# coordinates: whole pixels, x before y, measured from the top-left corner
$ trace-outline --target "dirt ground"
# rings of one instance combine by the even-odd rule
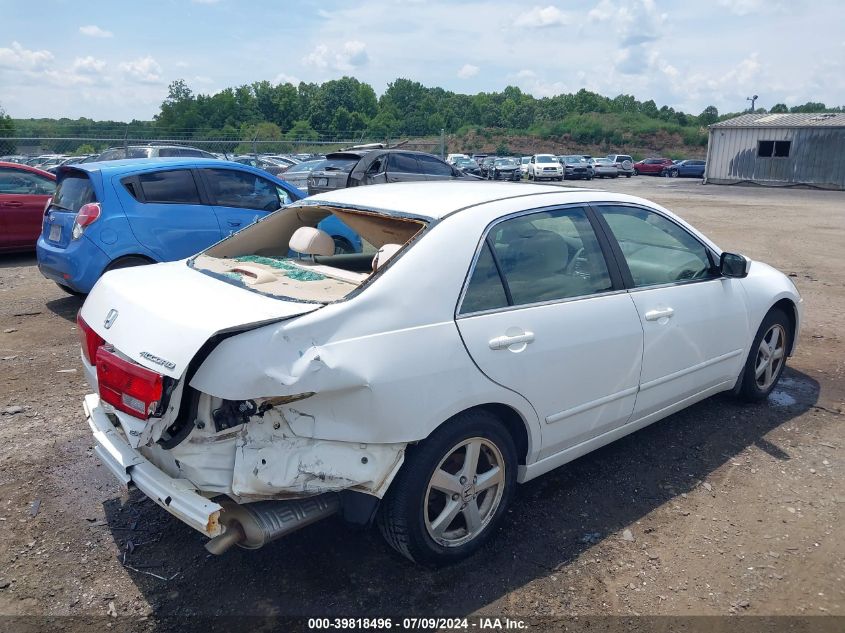
[[[765,404],[743,406],[727,395],[713,397],[521,487],[499,534],[479,555],[456,566],[436,571],[415,567],[389,549],[375,530],[356,531],[333,519],[314,525],[256,552],[235,549],[218,558],[203,550],[204,538],[137,494],[125,492],[92,454],[92,439],[80,406],[85,392],[74,318],[81,303],[41,277],[31,254],[0,257],[0,615],[108,615],[160,617],[228,614],[370,616],[390,614],[463,616],[480,613],[515,617],[554,615],[827,615],[845,615],[845,424],[845,381],[843,377],[845,300],[845,193],[810,190],[704,186],[695,181],[641,177],[588,184],[647,197],[673,210],[708,234],[722,247],[766,261],[791,275],[807,305],[798,349],[779,387]]]

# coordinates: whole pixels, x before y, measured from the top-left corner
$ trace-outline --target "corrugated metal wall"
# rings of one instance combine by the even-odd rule
[[[750,182],[773,186],[793,184],[805,184],[831,189],[845,190],[845,128],[820,127],[792,128],[761,127],[757,128],[716,128],[710,130],[707,165],[705,175],[707,182],[719,184],[733,184],[741,182]],[[792,141],[789,158],[762,158],[757,155],[759,141],[773,141],[788,140]]]

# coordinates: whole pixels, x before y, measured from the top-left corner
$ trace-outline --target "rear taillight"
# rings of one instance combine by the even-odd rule
[[[119,410],[146,421],[157,408],[163,394],[163,376],[139,365],[123,359],[102,346],[96,351],[96,363],[98,384],[101,399]]]
[[[83,355],[88,363],[94,365],[97,349],[105,343],[104,339],[97,334],[84,320],[79,314],[77,318],[78,334],[82,349]]]
[[[72,235],[73,239],[78,239],[83,233],[85,228],[97,220],[100,216],[101,209],[100,204],[95,202],[86,204],[81,207],[76,215],[72,231]]]
[[[47,200],[44,207],[43,214],[46,216],[50,207],[53,199],[51,195]]]

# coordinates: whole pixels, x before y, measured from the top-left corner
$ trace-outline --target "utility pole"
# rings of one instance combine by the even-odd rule
[[[750,112],[753,113],[755,110],[755,103],[758,98],[758,95],[754,95],[751,97],[747,97],[746,100],[751,102]]]
[[[440,133],[440,157],[445,160],[445,129],[441,128]]]

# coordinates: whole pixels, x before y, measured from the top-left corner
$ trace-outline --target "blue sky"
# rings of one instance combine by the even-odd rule
[[[12,117],[81,117],[120,120],[152,118],[166,94],[169,82],[183,77],[195,92],[209,93],[258,80],[319,82],[349,74],[371,84],[379,95],[393,78],[404,77],[459,92],[497,91],[513,84],[538,97],[585,88],[612,97],[623,92],[696,114],[711,103],[724,112],[744,109],[747,95],[759,94],[758,106],[822,101],[829,105],[845,105],[845,3],[840,0],[716,0],[693,2],[654,0],[575,0],[534,2],[530,0],[146,0],[140,3],[99,0],[0,0],[0,104]]]

